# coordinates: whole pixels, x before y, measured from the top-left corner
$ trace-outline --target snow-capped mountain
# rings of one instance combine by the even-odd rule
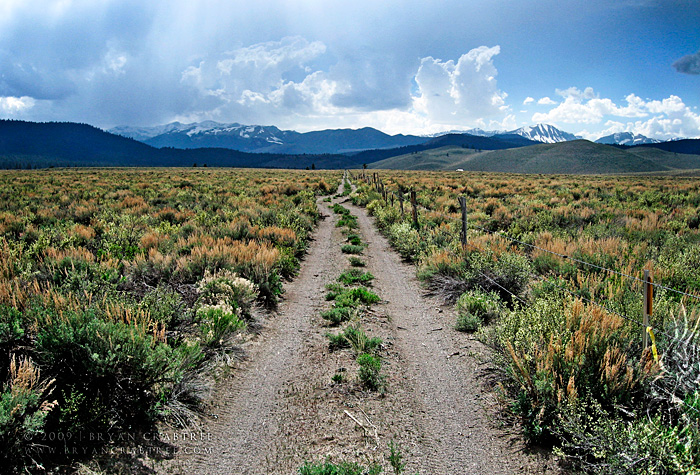
[[[547,124],[536,124],[536,125],[524,127],[508,132],[510,134],[517,134],[534,141],[545,143],[555,143],[576,140],[581,138],[567,132],[562,131],[551,125]]]
[[[248,152],[273,153],[309,153],[313,154],[326,153],[343,153],[363,150],[399,147],[424,143],[430,139],[423,137],[398,135],[390,136],[373,128],[328,130],[300,133],[295,131],[281,130],[274,126],[244,125],[237,123],[224,124],[212,121],[206,121],[200,123],[182,124],[178,122],[152,127],[132,127],[122,126],[113,128],[108,132],[132,138],[158,148],[171,147],[184,149],[201,148],[225,148]]]
[[[112,128],[109,132],[138,140],[157,147],[194,148],[216,147],[229,148],[246,151],[252,151],[266,146],[283,144],[290,135],[298,135],[298,132],[282,131],[275,127],[249,126],[236,123],[220,123],[213,121],[205,121],[198,123],[183,124],[178,122],[151,127],[133,127],[123,126]]]
[[[452,134],[466,134],[483,137],[491,137],[496,135],[506,133],[503,131],[496,130],[490,131],[484,130],[480,128],[471,128],[473,129],[459,130],[452,130],[429,134],[423,136],[427,137],[434,138]]]
[[[605,144],[614,144],[630,146],[644,144],[660,143],[660,141],[655,139],[649,138],[643,135],[630,132],[621,132],[602,137],[595,141],[596,143]]]

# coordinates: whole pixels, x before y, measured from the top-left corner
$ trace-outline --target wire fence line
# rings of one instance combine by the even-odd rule
[[[502,231],[494,231],[467,221],[465,228],[484,232],[490,235],[497,236],[530,249],[540,251],[594,269],[609,273],[620,277],[674,293],[700,302],[700,296],[672,288],[655,282],[651,282],[632,275],[582,260],[569,255],[556,252],[515,238]],[[596,306],[609,313],[624,319],[641,327],[646,331],[650,329],[665,337],[672,338],[666,331],[634,318],[617,311],[592,299],[587,298],[565,287],[558,285],[550,279],[549,283],[576,298]],[[400,189],[398,194],[392,190],[386,190],[383,183],[375,172],[374,179],[376,191],[382,194],[385,204],[389,204],[389,195],[397,198],[403,207],[404,196]],[[416,207],[432,213],[437,213],[448,222],[453,222],[461,220],[460,216],[455,216],[417,204],[414,193],[414,200],[412,204]],[[499,284],[487,275],[479,272],[480,275],[524,304],[524,300]],[[458,241],[463,237],[443,229],[437,230],[444,235]],[[372,185],[372,180],[362,176],[357,177],[363,179],[368,185]]]

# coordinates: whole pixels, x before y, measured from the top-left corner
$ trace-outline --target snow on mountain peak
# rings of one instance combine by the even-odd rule
[[[613,144],[629,146],[652,143],[659,143],[660,141],[655,139],[649,138],[643,135],[630,132],[620,132],[599,138],[595,143],[608,144]]]
[[[561,130],[549,124],[535,124],[535,125],[523,127],[510,132],[508,133],[520,135],[528,139],[544,143],[555,143],[573,140],[577,140],[579,137]]]

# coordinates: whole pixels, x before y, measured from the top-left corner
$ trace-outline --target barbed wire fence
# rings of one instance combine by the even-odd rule
[[[467,249],[468,243],[469,229],[499,237],[519,246],[558,257],[591,269],[605,272],[642,285],[642,319],[636,318],[615,310],[593,298],[588,298],[550,279],[546,280],[549,284],[574,298],[595,306],[609,314],[614,315],[641,328],[643,352],[651,345],[653,357],[659,363],[655,335],[661,335],[671,340],[675,337],[664,330],[649,323],[653,313],[654,289],[662,289],[687,299],[700,303],[700,296],[666,286],[653,281],[650,270],[644,269],[642,278],[623,272],[595,264],[517,239],[502,231],[494,231],[469,222],[465,196],[457,196],[461,216],[457,217],[419,205],[416,190],[410,189],[408,195],[411,208],[411,217],[414,228],[419,229],[419,209],[440,215],[447,222],[459,222],[459,235],[440,228],[442,234],[461,244],[462,249]],[[362,181],[380,194],[386,206],[394,207],[395,198],[399,204],[401,215],[405,216],[404,204],[406,197],[402,190],[408,188],[399,185],[397,191],[389,190],[376,172],[370,177],[363,168],[362,174],[354,175],[347,170],[346,176],[354,180]],[[524,299],[481,271],[476,271],[481,277],[522,304],[528,305]],[[700,415],[700,410],[680,399],[683,406]],[[458,258],[464,259],[465,255],[458,255],[452,249],[444,248]],[[669,397],[677,399],[675,394],[668,393]],[[485,291],[489,290],[479,283],[477,284]],[[693,345],[696,351],[700,351],[700,347]]]
[[[642,318],[636,318],[615,310],[593,298],[588,298],[579,294],[564,286],[558,284],[550,279],[549,283],[560,290],[587,303],[598,307],[606,312],[624,319],[640,327],[641,331],[643,348],[647,348],[650,344],[655,344],[653,335],[662,335],[668,338],[673,337],[662,328],[653,326],[650,322],[653,312],[654,289],[661,289],[678,295],[683,299],[690,299],[700,304],[700,296],[676,289],[653,281],[650,270],[644,269],[644,274],[642,278],[623,272],[588,262],[570,255],[560,253],[513,237],[502,231],[495,231],[469,222],[465,196],[459,196],[458,201],[461,217],[451,215],[419,205],[417,201],[417,194],[415,190],[409,190],[409,200],[411,207],[412,221],[415,228],[419,228],[418,209],[440,215],[447,222],[453,222],[458,221],[460,231],[459,235],[441,229],[440,231],[452,239],[460,242],[463,248],[467,247],[469,229],[474,230],[504,239],[523,248],[548,254],[577,264],[581,266],[611,274],[633,282],[640,283],[642,287]],[[401,190],[408,188],[399,186],[397,191],[389,190],[377,172],[373,172],[371,178],[364,169],[360,175],[349,175],[353,179],[363,181],[381,195],[385,205],[394,206],[394,199],[398,200],[402,217],[405,213],[404,204],[406,197]],[[499,284],[487,275],[480,273],[483,277],[521,303],[525,303],[523,299]]]

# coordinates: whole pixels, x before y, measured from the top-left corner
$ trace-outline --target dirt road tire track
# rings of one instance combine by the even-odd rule
[[[364,392],[354,383],[332,384],[331,377],[340,367],[353,368],[355,359],[349,352],[329,353],[325,333],[329,331],[318,314],[330,304],[324,300],[325,285],[348,267],[347,257],[339,251],[345,238],[335,226],[336,219],[326,203],[319,201],[320,210],[328,217],[320,222],[298,276],[288,285],[277,314],[267,321],[261,335],[245,348],[248,358],[217,389],[212,410],[216,418],[207,420],[201,428],[207,439],[179,443],[180,454],[160,467],[160,473],[205,474],[293,474],[305,460],[321,461],[329,456],[336,460],[353,460],[361,463],[380,462],[391,473],[386,461],[387,442],[394,440],[401,448],[407,464],[405,473],[431,475],[548,473],[543,460],[524,454],[520,439],[495,428],[493,400],[480,381],[482,345],[452,329],[455,314],[449,309],[439,309],[439,303],[424,297],[412,266],[403,263],[376,229],[364,210],[343,202],[358,218],[360,232],[368,246],[363,256],[375,277],[374,288],[384,301],[361,322],[371,336],[380,336],[385,342],[382,358],[389,385],[386,395]],[[377,428],[372,437],[345,414],[345,410]]]
[[[396,347],[406,364],[403,369],[412,386],[420,425],[427,435],[427,451],[417,467],[421,474],[506,474],[546,472],[545,461],[525,454],[525,447],[518,437],[496,428],[495,419],[496,413],[493,395],[486,392],[481,378],[483,357],[488,351],[483,345],[464,334],[454,331],[455,315],[451,308],[441,308],[440,302],[426,297],[415,275],[415,268],[402,262],[386,240],[376,229],[364,209],[348,206],[357,215],[360,227],[372,251],[369,257],[369,269],[375,275],[377,292],[387,301],[381,310],[391,316],[396,338]]]
[[[164,468],[166,473],[198,474],[260,474],[271,473],[265,462],[279,449],[280,393],[285,384],[298,378],[299,368],[304,364],[300,360],[302,349],[313,333],[309,317],[317,312],[323,303],[322,292],[326,284],[346,262],[340,260],[338,245],[330,238],[335,226],[329,208],[320,202],[321,213],[326,217],[319,224],[299,273],[293,281],[285,286],[286,291],[277,313],[268,321],[259,338],[245,348],[247,359],[220,387],[213,398],[213,416],[200,428],[205,440],[180,443],[178,456]]]

